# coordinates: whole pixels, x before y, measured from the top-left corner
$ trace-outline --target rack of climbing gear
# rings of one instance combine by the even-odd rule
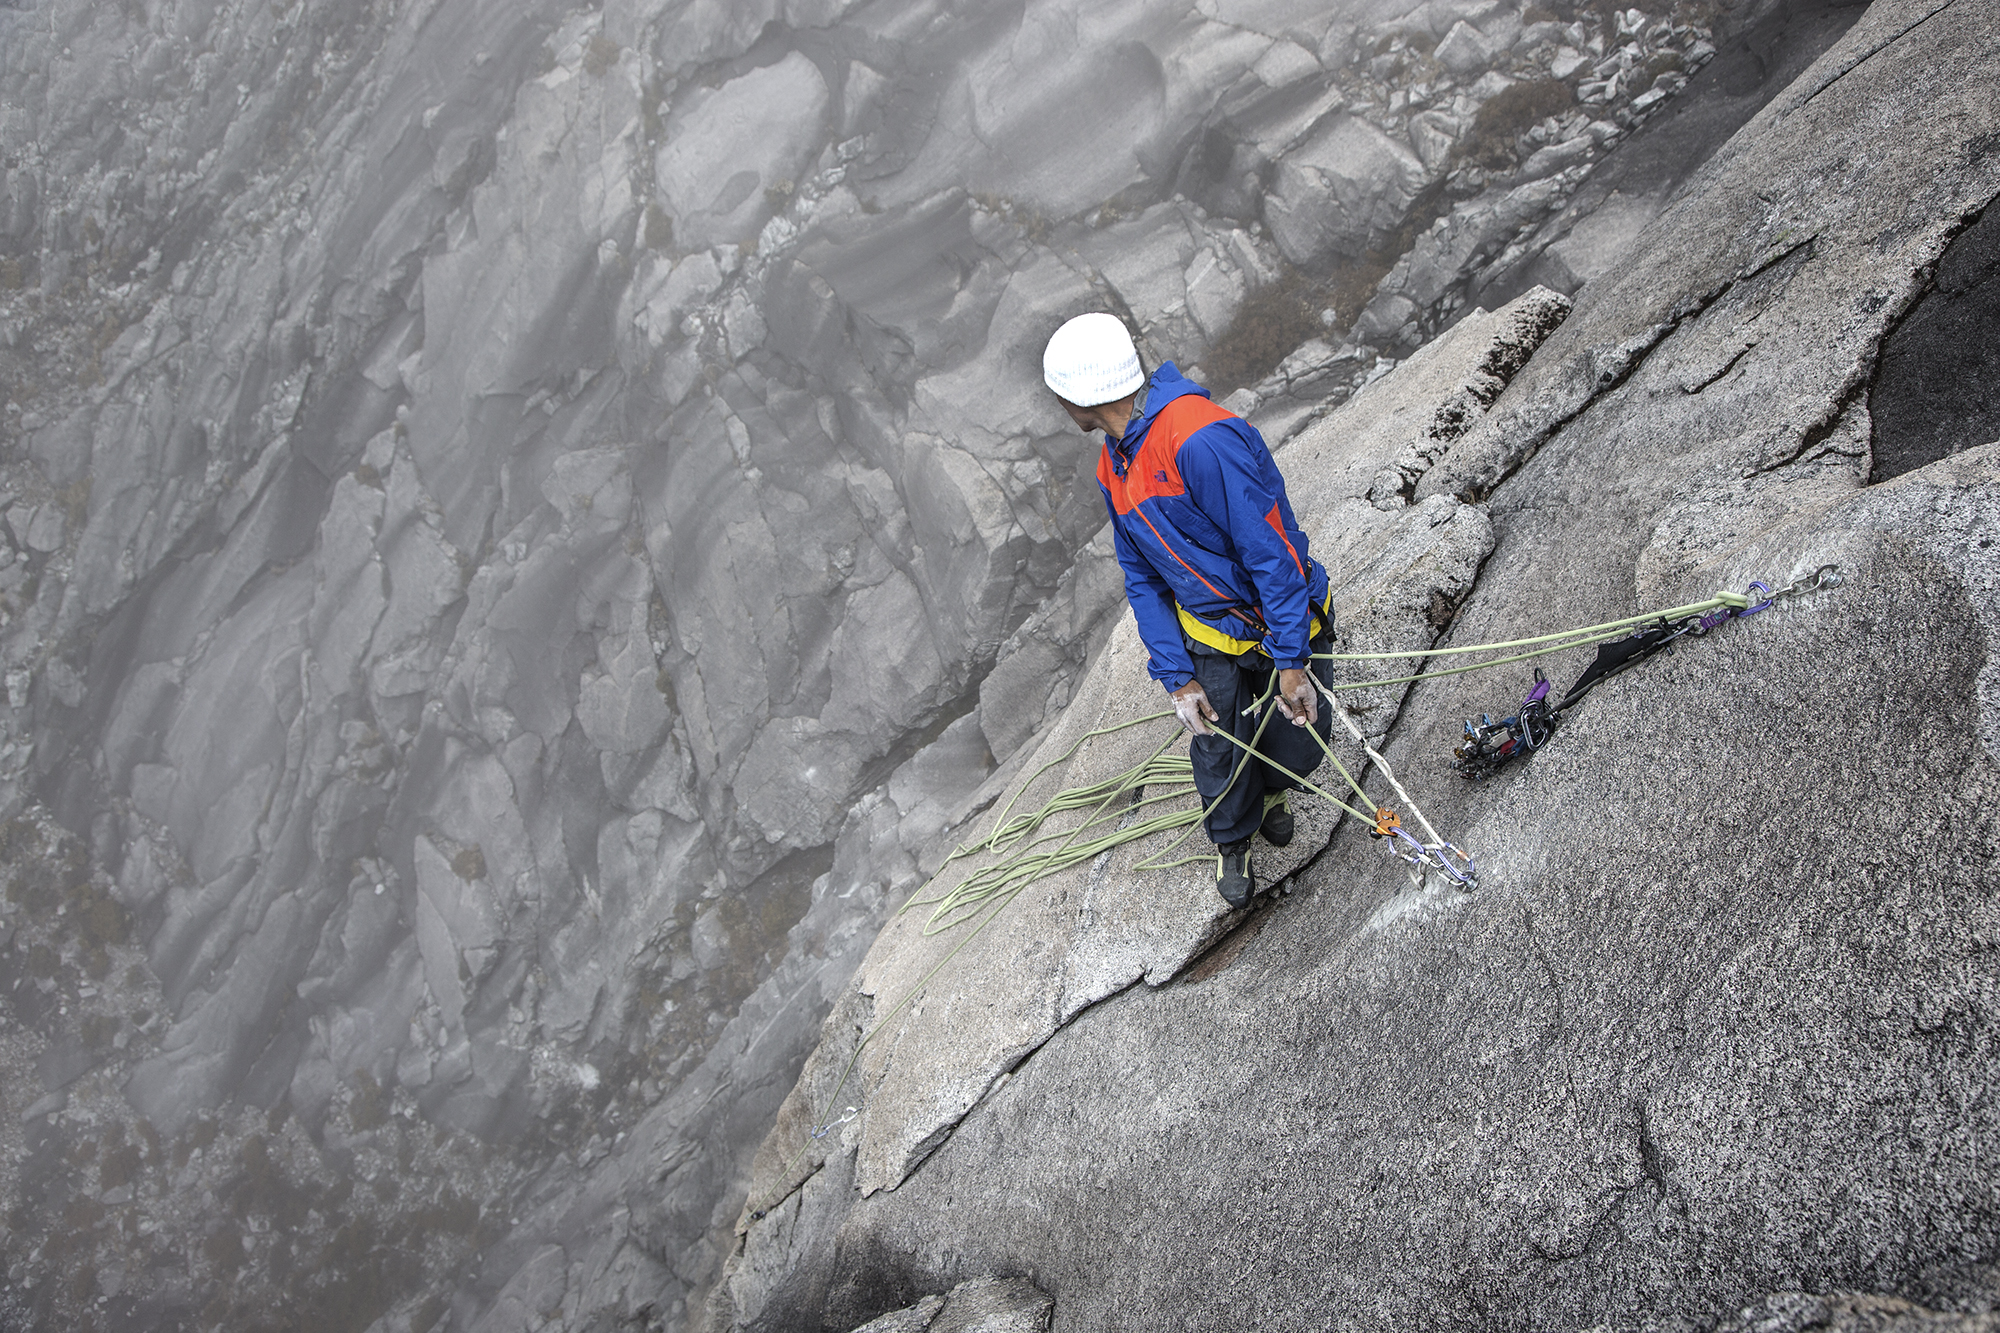
[[[1453,768],[1469,778],[1484,779],[1508,762],[1538,749],[1553,736],[1560,716],[1547,701],[1551,683],[1540,669],[1533,670],[1535,685],[1515,715],[1495,721],[1487,714],[1482,714],[1477,727],[1468,719],[1464,724],[1464,743],[1454,751]]]
[[[1533,687],[1515,714],[1496,720],[1483,713],[1478,722],[1464,721],[1461,744],[1454,749],[1451,767],[1467,779],[1485,781],[1509,763],[1538,751],[1554,734],[1563,714],[1580,703],[1596,686],[1669,649],[1681,639],[1705,636],[1731,621],[1762,613],[1785,599],[1840,586],[1840,569],[1829,563],[1777,590],[1762,580],[1750,582],[1744,595],[1718,595],[1718,603],[1671,618],[1672,613],[1651,617],[1618,637],[1592,639],[1598,646],[1597,655],[1557,704],[1549,704],[1550,681],[1536,668]]]

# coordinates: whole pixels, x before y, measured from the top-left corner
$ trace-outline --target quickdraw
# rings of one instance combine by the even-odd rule
[[[1482,713],[1478,724],[1465,720],[1460,745],[1453,750],[1452,768],[1470,780],[1485,780],[1508,763],[1534,753],[1554,735],[1562,714],[1580,703],[1595,686],[1668,649],[1680,639],[1705,635],[1734,619],[1760,614],[1784,599],[1839,586],[1842,577],[1836,565],[1825,565],[1777,590],[1761,580],[1749,584],[1740,607],[1725,606],[1672,621],[1662,618],[1639,626],[1628,636],[1599,644],[1596,657],[1556,705],[1549,704],[1550,683],[1538,668],[1534,673],[1534,686],[1514,715],[1496,721]]]

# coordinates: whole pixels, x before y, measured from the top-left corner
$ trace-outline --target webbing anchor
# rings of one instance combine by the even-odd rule
[[[1763,580],[1752,581],[1743,594],[1722,593],[1707,602],[1677,609],[1677,620],[1661,615],[1642,622],[1639,617],[1594,628],[1610,631],[1627,624],[1635,626],[1629,635],[1596,638],[1597,655],[1558,704],[1548,703],[1549,684],[1540,669],[1534,672],[1534,687],[1515,715],[1497,721],[1482,713],[1477,724],[1466,720],[1450,766],[1469,779],[1484,780],[1505,764],[1533,753],[1552,736],[1563,712],[1576,706],[1594,686],[1666,650],[1680,638],[1704,636],[1734,619],[1747,618],[1769,609],[1783,599],[1842,585],[1840,567],[1827,563],[1779,588]]]

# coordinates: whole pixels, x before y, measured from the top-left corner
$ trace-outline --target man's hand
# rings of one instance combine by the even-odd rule
[[[1210,703],[1198,681],[1192,679],[1183,686],[1171,692],[1169,696],[1181,725],[1192,735],[1199,736],[1212,733],[1207,722],[1219,720],[1219,715]]]
[[[1280,669],[1276,703],[1282,714],[1296,726],[1307,726],[1317,721],[1317,686],[1305,669]]]

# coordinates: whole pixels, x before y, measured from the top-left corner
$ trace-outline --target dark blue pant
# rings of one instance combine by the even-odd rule
[[[1250,743],[1266,710],[1273,714],[1256,745],[1259,754],[1303,777],[1309,777],[1325,756],[1317,740],[1276,711],[1274,701],[1254,715],[1242,712],[1262,695],[1275,672],[1270,659],[1257,651],[1234,658],[1197,643],[1189,642],[1198,681],[1221,719],[1208,725]],[[1190,748],[1195,785],[1205,806],[1216,803],[1205,821],[1209,837],[1219,845],[1253,836],[1261,825],[1265,794],[1302,789],[1299,784],[1260,759],[1249,759],[1233,786],[1230,781],[1245,753],[1221,736],[1194,736]],[[1318,718],[1312,729],[1324,737],[1330,735],[1332,703],[1323,695],[1318,701]],[[1314,660],[1310,669],[1323,683],[1329,681],[1329,662]],[[1325,636],[1311,644],[1314,653],[1329,651]],[[1214,803],[1227,786],[1227,794]]]

